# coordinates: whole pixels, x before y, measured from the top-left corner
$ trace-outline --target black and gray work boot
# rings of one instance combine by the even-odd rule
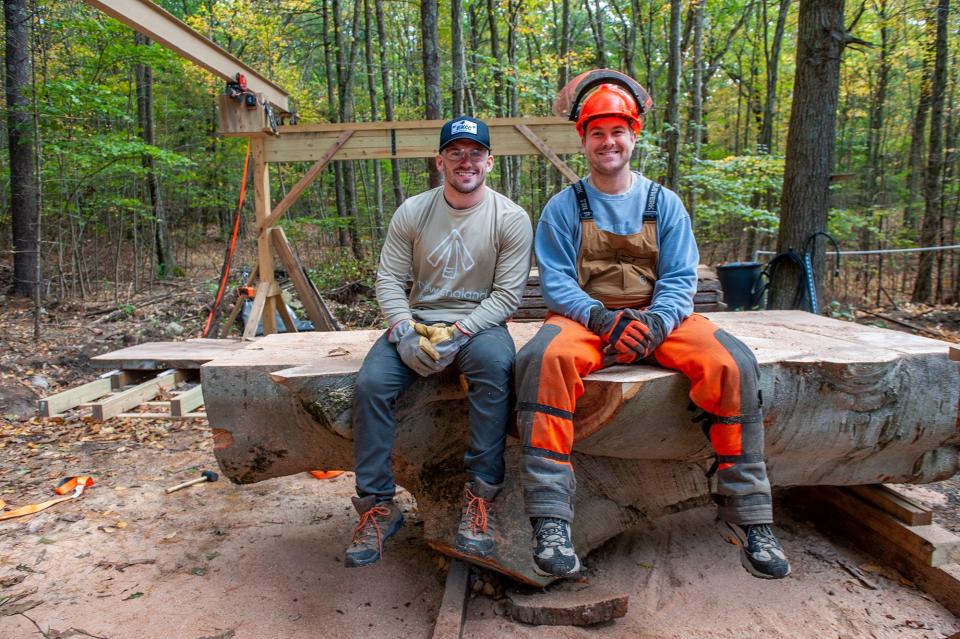
[[[404,522],[403,516],[395,503],[391,500],[377,503],[374,494],[363,497],[353,497],[352,501],[360,516],[350,545],[346,550],[344,563],[345,567],[359,567],[375,563],[381,557],[384,543],[400,529]]]
[[[485,557],[493,554],[495,547],[494,532],[490,515],[493,501],[503,485],[491,485],[477,478],[466,482],[464,489],[464,498],[460,522],[456,538],[456,549],[462,552],[480,557]]]
[[[732,531],[735,536],[733,543],[741,547],[741,562],[745,569],[756,577],[768,579],[776,579],[783,578],[789,575],[791,571],[790,564],[786,557],[782,546],[768,524],[740,525],[725,522],[727,527]]]
[[[571,540],[570,523],[562,519],[550,517],[532,518],[535,572],[545,576],[569,577],[579,572],[581,565]]]

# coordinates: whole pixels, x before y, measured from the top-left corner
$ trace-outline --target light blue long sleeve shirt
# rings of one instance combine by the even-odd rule
[[[539,270],[542,294],[550,310],[587,325],[591,307],[603,304],[579,287],[577,261],[581,239],[581,228],[575,194],[571,186],[551,198],[544,208],[536,232],[535,249]],[[646,310],[656,313],[663,321],[669,333],[693,312],[693,298],[696,292],[699,256],[689,217],[679,197],[672,191],[663,187],[658,198],[657,240],[659,252],[656,268],[657,278],[651,302]],[[620,235],[640,233],[643,225],[642,217],[648,193],[653,182],[635,172],[634,184],[627,192],[615,195],[603,194],[585,180],[585,188],[598,229]]]

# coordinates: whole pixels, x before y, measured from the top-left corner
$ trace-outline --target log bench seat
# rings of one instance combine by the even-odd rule
[[[888,482],[928,483],[952,476],[960,467],[958,407],[960,400],[960,363],[950,360],[948,343],[894,331],[829,319],[796,310],[710,314],[711,320],[749,345],[760,362],[769,475],[774,486],[870,484]],[[353,469],[350,413],[357,370],[380,330],[272,335],[216,357],[201,368],[203,392],[220,468],[233,482],[245,484],[316,469]],[[647,366],[618,366],[589,375],[575,418],[574,464],[578,481],[574,541],[582,555],[644,519],[710,502],[707,471],[712,452],[689,407],[687,380],[675,372]],[[414,385],[398,402],[394,468],[397,481],[416,497],[428,544],[443,552],[456,555],[452,546],[465,476],[462,459],[467,440],[466,402],[456,372],[446,372]],[[507,480],[496,505],[498,554],[479,562],[525,583],[543,585],[549,580],[532,572],[529,522],[524,518],[518,476],[520,445],[511,437],[507,449]],[[534,335],[540,324],[511,322],[509,328],[518,348]]]

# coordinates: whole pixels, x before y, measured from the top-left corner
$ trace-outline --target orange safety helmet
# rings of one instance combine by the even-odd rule
[[[629,122],[634,133],[639,134],[643,125],[637,104],[633,97],[621,87],[611,83],[605,83],[600,85],[583,100],[576,123],[576,128],[581,138],[585,136],[588,123],[595,119],[612,116],[621,117]]]

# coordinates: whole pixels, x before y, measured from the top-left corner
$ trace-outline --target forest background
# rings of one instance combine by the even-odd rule
[[[733,0],[408,0],[164,0],[158,4],[292,93],[300,123],[445,118],[462,113],[485,117],[548,115],[556,90],[581,71],[602,66],[624,71],[648,88],[656,103],[639,141],[634,167],[678,190],[689,208],[705,264],[755,258],[755,251],[788,248],[778,241],[788,133],[818,138],[832,155],[827,226],[844,251],[956,245],[960,190],[956,151],[960,127],[956,50],[960,23],[948,0]],[[160,279],[188,275],[208,277],[211,299],[242,180],[245,140],[218,136],[216,105],[224,83],[78,0],[5,0],[5,100],[0,161],[0,249],[14,292],[47,298],[111,298],[118,307]],[[402,198],[425,189],[433,178],[424,160],[334,161],[280,222],[322,290],[371,279],[386,224]],[[922,302],[955,304],[960,297],[958,250],[845,256],[838,278],[829,280],[835,313],[844,314],[844,304]],[[835,110],[825,103],[800,105],[793,88],[803,8],[836,13],[834,36],[841,56]],[[491,183],[537,218],[545,201],[565,183],[545,158],[498,156]],[[27,258],[23,277],[10,276],[18,239],[39,237],[39,268]],[[309,166],[293,163],[273,166],[271,191],[281,198]],[[237,266],[254,264],[252,198],[246,200]],[[579,174],[586,172],[582,157],[565,158]],[[24,223],[23,209],[41,213]]]

